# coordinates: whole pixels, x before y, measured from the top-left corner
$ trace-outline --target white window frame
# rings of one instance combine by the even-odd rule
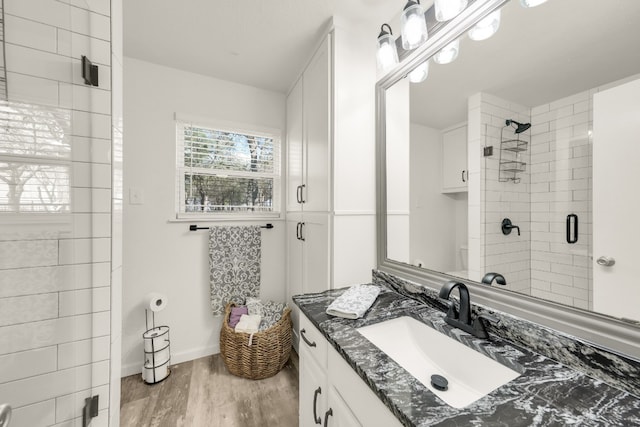
[[[282,207],[282,130],[274,128],[264,127],[242,123],[225,121],[184,115],[176,113],[174,122],[176,134],[175,138],[176,156],[176,201],[175,205],[176,219],[221,220],[236,221],[241,220],[281,219]],[[221,211],[205,212],[201,211],[195,212],[186,212],[184,202],[186,194],[184,182],[186,173],[199,172],[207,174],[211,170],[189,167],[184,165],[184,149],[181,134],[184,125],[206,128],[219,131],[265,137],[273,139],[274,167],[274,174],[249,174],[232,170],[226,171],[223,175],[262,178],[268,177],[273,179],[273,200],[272,211],[264,212],[227,212]]]

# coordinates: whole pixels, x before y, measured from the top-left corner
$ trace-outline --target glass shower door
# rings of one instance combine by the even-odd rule
[[[99,396],[99,415],[91,425],[108,425],[110,321],[110,110],[107,72],[103,74],[105,87],[86,87],[81,77],[80,54],[102,58],[103,70],[109,70],[108,18],[91,12],[79,1],[76,6],[53,0],[40,0],[35,8],[33,2],[5,0],[3,42],[5,64],[0,73],[1,88],[0,101],[0,403],[9,403],[13,408],[11,427],[29,426],[82,425],[86,397]],[[106,41],[95,36],[92,26],[96,22],[107,25]]]

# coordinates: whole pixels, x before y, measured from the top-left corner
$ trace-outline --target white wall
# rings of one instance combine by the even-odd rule
[[[410,230],[409,226],[410,198],[410,175],[409,170],[410,158],[409,84],[409,80],[402,80],[395,84],[386,91],[386,166],[387,196],[387,258],[406,263],[410,263]]]
[[[4,216],[0,229],[0,402],[13,404],[14,412],[11,427],[80,425],[84,398],[97,393],[100,397],[100,413],[91,425],[104,426],[109,424],[109,405],[120,405],[109,397],[110,370],[118,370],[110,362],[111,309],[118,310],[111,306],[111,170],[112,166],[111,123],[110,1],[73,2],[73,6],[54,0],[5,0],[6,56],[9,103],[1,103],[4,111],[21,110],[25,116],[41,114],[34,122],[54,117],[57,131],[49,135],[43,130],[32,138],[34,155],[25,157],[23,161],[33,165],[45,165],[54,161],[62,170],[66,181],[56,187],[70,194],[67,214],[44,214],[36,218],[26,215]],[[89,87],[82,82],[80,60],[82,53],[99,65],[100,87]],[[1,145],[5,151],[21,127],[29,128],[29,122],[7,124],[3,113]],[[61,149],[48,157],[53,143]],[[7,190],[5,184],[0,191],[4,196]],[[42,180],[40,190],[48,185]]]
[[[143,303],[145,295],[152,291],[167,294],[169,301],[168,307],[156,316],[157,323],[171,326],[172,363],[191,359],[218,352],[221,316],[215,317],[210,313],[207,245],[208,233],[204,231],[189,232],[187,222],[169,222],[175,215],[175,132],[174,113],[250,124],[285,130],[285,95],[156,65],[125,57],[124,82],[126,139],[124,223],[123,308],[123,376],[141,371],[143,356],[141,335],[145,328]],[[276,227],[262,232],[261,298],[285,301],[285,222],[270,220]],[[143,192],[144,204],[129,204],[127,193],[133,187]],[[212,226],[217,223],[197,222],[201,225]],[[260,225],[266,221],[243,223]]]
[[[451,194],[442,194],[442,131],[412,123],[410,129],[410,253],[411,264],[416,264],[416,260],[424,261],[424,267],[443,272],[458,270],[457,263],[459,245],[456,239],[457,234],[466,235],[466,198]],[[457,202],[458,198],[464,199],[462,204]],[[457,209],[464,211],[458,214]]]

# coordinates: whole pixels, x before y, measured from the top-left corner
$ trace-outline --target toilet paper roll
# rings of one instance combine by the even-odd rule
[[[166,296],[162,294],[158,293],[151,293],[147,295],[146,300],[149,301],[149,309],[154,312],[158,312],[163,310],[166,308],[168,301]]]
[[[169,362],[163,365],[155,368],[144,365],[143,367],[142,376],[143,380],[147,383],[152,384],[159,382],[166,378],[170,372],[169,366]]]
[[[147,331],[143,334],[144,344],[144,348],[146,353],[156,352],[167,347],[170,343],[169,338],[169,328],[166,326],[160,326]]]

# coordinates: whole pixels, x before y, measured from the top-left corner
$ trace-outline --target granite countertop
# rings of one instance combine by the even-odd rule
[[[364,381],[405,426],[548,426],[569,425],[592,426],[640,426],[640,399],[631,394],[539,354],[493,335],[487,340],[479,339],[446,324],[443,319],[444,313],[428,305],[381,286],[381,292],[377,300],[362,319],[352,320],[329,316],[325,311],[328,305],[346,289],[331,290],[321,293],[295,296],[293,301]],[[443,333],[521,373],[519,377],[464,408],[456,409],[446,404],[421,383],[356,331],[355,329],[401,316],[410,316],[431,326]]]

